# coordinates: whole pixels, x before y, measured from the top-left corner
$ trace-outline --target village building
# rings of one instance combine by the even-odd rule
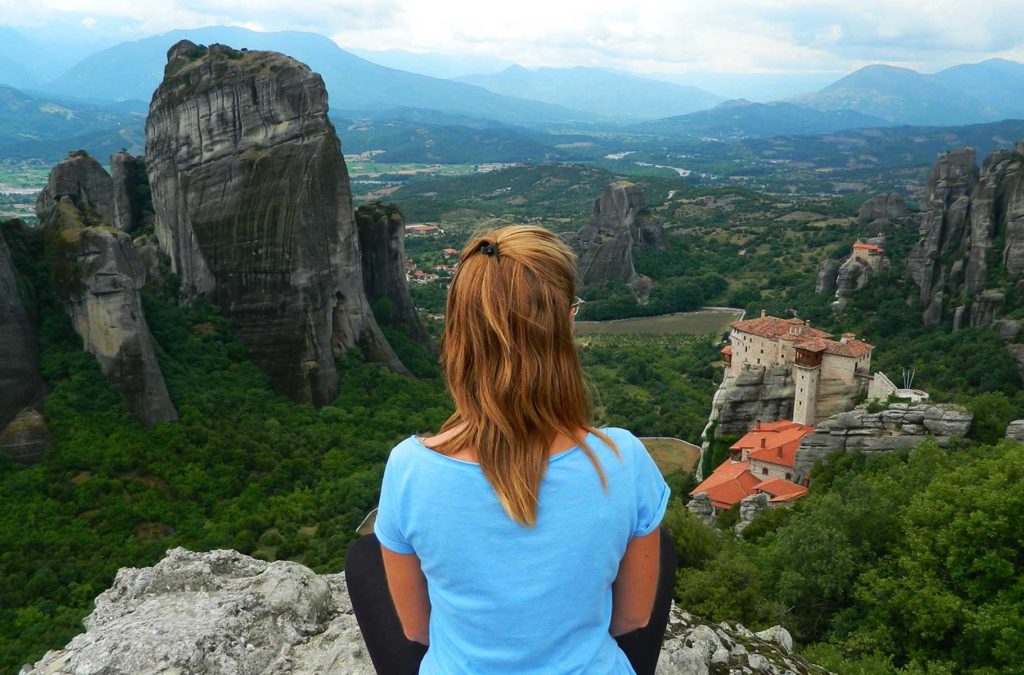
[[[768,494],[770,504],[776,505],[797,500],[807,494],[807,478],[797,473],[795,469],[796,452],[804,435],[814,431],[814,427],[787,420],[766,423],[758,422],[754,428],[730,447],[731,457],[716,468],[709,476],[690,492],[691,496],[706,491],[713,507],[718,511],[729,509],[746,497],[760,493]]]
[[[727,379],[737,377],[746,369],[790,368],[794,386],[793,421],[802,425],[813,425],[818,418],[841,411],[829,409],[866,391],[870,379],[872,344],[856,339],[853,333],[844,333],[840,340],[833,340],[830,334],[812,327],[809,322],[796,318],[785,319],[769,316],[762,310],[760,317],[731,323],[730,344],[722,349]],[[822,409],[821,402],[826,395],[831,404]]]
[[[872,244],[864,243],[858,240],[853,245],[852,257],[856,260],[866,263],[875,271],[879,270],[883,263],[885,252],[881,247]]]
[[[405,234],[408,236],[426,236],[442,234],[445,233],[443,229],[437,225],[431,224],[407,224],[404,228]]]

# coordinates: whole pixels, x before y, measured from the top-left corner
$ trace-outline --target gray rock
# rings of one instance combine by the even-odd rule
[[[76,332],[82,337],[84,349],[94,355],[107,379],[124,397],[129,409],[145,425],[177,419],[177,413],[170,399],[155,353],[155,342],[146,323],[139,292],[145,283],[145,269],[137,257],[129,235],[106,225],[88,226],[89,202],[84,202],[84,211],[75,205],[70,197],[63,196],[45,224],[47,257],[50,263],[55,292],[69,314]]]
[[[710,525],[714,523],[714,508],[710,501],[708,494],[705,492],[699,492],[691,498],[687,505],[687,509],[692,513],[699,517],[706,523]]]
[[[832,294],[836,291],[838,273],[844,261],[830,258],[825,260],[820,264],[815,287],[815,292],[819,294]]]
[[[2,234],[0,234],[0,449],[4,446],[5,428],[29,406],[35,406],[41,403],[45,389],[39,366],[39,358],[35,326],[22,302],[22,293],[10,250]],[[5,449],[20,462],[38,461],[42,456],[41,449],[34,450],[23,446],[19,430],[14,429],[7,443],[16,444]]]
[[[900,195],[888,193],[875,196],[862,204],[858,212],[858,220],[861,225],[865,225],[880,219],[893,221],[905,217],[908,213],[905,199]]]
[[[753,521],[762,512],[769,509],[769,498],[767,494],[761,493],[746,496],[740,503],[740,518],[734,528],[735,534],[741,534]]]
[[[991,326],[995,320],[995,316],[1000,309],[1005,298],[1004,294],[1000,291],[994,290],[986,290],[976,297],[971,306],[971,318],[970,323],[971,327],[978,327],[983,328]]]
[[[794,470],[798,474],[808,476],[814,464],[837,452],[862,451],[871,453],[884,452],[915,446],[926,438],[933,438],[941,445],[947,445],[953,437],[966,435],[971,425],[974,416],[963,407],[947,404],[919,404],[894,404],[889,409],[870,414],[862,404],[851,411],[830,417],[818,424],[815,431],[804,436],[797,451]]]
[[[370,675],[374,672],[352,611],[345,581],[342,574],[318,575],[298,563],[260,561],[227,549],[197,554],[177,547],[154,567],[119,569],[112,587],[96,598],[94,611],[84,620],[85,632],[73,638],[63,649],[48,652],[40,661],[23,667],[20,675],[137,675],[161,673],[253,674]],[[711,667],[760,673],[779,673],[783,662],[795,674],[827,672],[792,653],[785,629],[774,627],[755,635],[741,626],[708,624],[673,606],[656,673],[663,675],[711,673]]]
[[[998,319],[992,323],[992,328],[1005,342],[1014,342],[1020,333],[1022,326],[1018,320],[1008,319]]]
[[[152,226],[154,217],[148,179],[143,161],[122,150],[110,157],[113,192],[112,221],[108,224],[131,234],[140,229]]]
[[[1024,419],[1011,421],[1006,431],[1006,438],[1024,442]]]
[[[183,40],[170,49],[162,82],[153,97],[146,126],[146,163],[156,215],[155,232],[180,281],[184,300],[206,296],[232,321],[256,364],[268,374],[275,390],[293,400],[321,405],[333,400],[339,384],[334,355],[358,345],[366,357],[406,373],[378,327],[363,287],[360,250],[346,167],[335,130],[327,115],[327,93],[321,77],[296,60],[274,52],[234,50],[222,45],[202,47]]]
[[[436,348],[417,312],[409,294],[406,278],[404,248],[404,220],[401,212],[396,205],[374,202],[359,207],[354,213],[359,235],[363,284],[369,303],[374,304],[385,299],[390,307],[387,320],[392,326],[404,328],[413,339],[432,350]]]
[[[638,276],[633,261],[635,253],[652,249],[663,250],[667,248],[667,241],[661,223],[649,213],[641,189],[629,181],[617,181],[607,186],[594,204],[593,213],[590,223],[577,232],[563,235],[564,240],[576,251],[579,277],[584,284],[597,284],[610,280],[622,281],[630,285],[635,295],[639,295]]]
[[[42,460],[46,451],[52,444],[52,438],[44,417],[37,409],[29,407],[18,412],[13,419],[0,429],[0,451],[4,452],[16,462],[23,464],[32,464]]]
[[[101,165],[85,151],[79,150],[69,153],[69,157],[54,166],[49,175],[47,184],[37,197],[36,214],[40,223],[45,223],[49,221],[62,198],[69,198],[76,208],[83,212],[86,224],[114,226],[114,189],[111,177]]]
[[[964,318],[967,307],[966,305],[960,305],[954,310],[952,331],[957,332],[963,328]]]

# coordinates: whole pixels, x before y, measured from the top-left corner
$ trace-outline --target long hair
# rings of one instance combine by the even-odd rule
[[[468,446],[474,449],[483,472],[509,516],[524,527],[536,525],[540,485],[548,466],[550,443],[557,433],[575,439],[589,458],[606,490],[607,482],[601,463],[578,431],[581,427],[601,438],[618,453],[615,443],[591,424],[591,409],[572,333],[570,307],[576,295],[576,256],[560,238],[542,227],[519,225],[493,229],[474,235],[460,253],[459,265],[448,291],[440,358],[456,409],[440,428],[442,432],[464,423],[464,427],[436,449],[449,456]]]

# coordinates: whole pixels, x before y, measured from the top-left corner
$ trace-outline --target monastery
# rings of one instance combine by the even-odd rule
[[[836,410],[818,410],[824,391],[865,391],[871,378],[870,372],[872,345],[859,340],[851,333],[844,333],[839,341],[831,339],[830,334],[810,326],[809,322],[797,318],[785,319],[769,316],[762,309],[760,317],[731,324],[730,344],[722,349],[726,370],[726,380],[737,377],[743,370],[786,367],[791,369],[794,384],[793,421],[802,425],[814,425],[817,419],[840,411]]]

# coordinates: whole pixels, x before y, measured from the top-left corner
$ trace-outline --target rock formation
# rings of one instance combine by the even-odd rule
[[[56,295],[63,303],[86,350],[96,357],[106,378],[123,395],[130,410],[145,425],[178,419],[155,355],[155,343],[144,317],[139,292],[145,283],[145,269],[137,257],[129,235],[106,224],[99,214],[113,214],[111,180],[98,163],[86,155],[73,155],[53,168],[47,189],[40,195],[38,217],[44,227],[46,248]],[[100,192],[96,202],[89,191],[91,186],[98,186]],[[69,189],[70,193],[59,193],[62,188]]]
[[[595,202],[590,223],[577,232],[561,235],[576,252],[579,277],[584,285],[598,284],[612,279],[628,283],[636,295],[643,296],[645,289],[649,288],[650,281],[636,272],[634,265],[634,253],[654,249],[663,250],[667,248],[667,240],[660,222],[649,214],[641,188],[627,181],[616,181],[607,186]]]
[[[372,675],[374,671],[353,614],[343,574],[318,575],[300,564],[282,561],[266,563],[227,549],[197,554],[178,547],[153,567],[119,569],[112,587],[96,598],[94,611],[84,620],[85,629],[62,649],[48,652],[37,664],[24,666],[19,675],[84,674],[131,675],[142,673],[294,673],[304,675]],[[772,673],[825,673],[792,652],[792,637],[778,625],[755,634],[738,624],[709,624],[673,607],[657,671],[661,675],[719,672]]]
[[[828,258],[820,264],[816,281],[815,292],[819,294],[832,294],[836,291],[838,272],[844,260],[838,259]]]
[[[858,221],[861,226],[868,226],[878,221],[886,221],[891,222],[903,219],[908,215],[908,211],[905,200],[901,195],[886,193],[870,199],[862,204],[858,212]]]
[[[408,291],[405,268],[404,243],[404,220],[398,206],[374,202],[359,207],[355,214],[362,257],[363,284],[368,300],[376,308],[379,302],[386,301],[387,309],[386,321],[391,325],[404,328],[414,340],[433,350],[434,345],[414,306]]]
[[[925,307],[923,319],[927,325],[936,325],[959,309],[962,322],[976,327],[990,325],[994,318],[991,304],[970,301],[986,291],[1000,291],[998,287],[1006,278],[1013,279],[1024,271],[1024,143],[1018,143],[1014,149],[1000,149],[990,154],[978,170],[973,149],[963,148],[942,155],[931,170],[922,199],[922,210],[918,217],[919,238],[907,260],[907,275],[918,287],[920,300]]]
[[[734,527],[734,531],[738,535],[742,533],[754,520],[760,514],[770,508],[769,497],[766,493],[757,493],[748,496],[742,499],[739,506],[739,520]]]
[[[926,438],[933,438],[941,445],[946,445],[952,437],[967,435],[973,420],[972,414],[964,408],[952,405],[910,404],[892,404],[886,409],[870,414],[865,406],[857,406],[854,410],[829,417],[818,424],[815,431],[804,436],[796,455],[794,471],[802,475],[809,475],[814,463],[833,453],[860,450],[866,452],[884,452],[916,445]]]
[[[155,232],[181,282],[183,299],[205,296],[220,307],[250,351],[254,362],[268,374],[276,391],[296,401],[322,405],[333,399],[339,383],[334,356],[357,344],[367,357],[404,371],[376,323],[362,285],[360,251],[346,167],[335,130],[327,115],[327,93],[321,77],[296,60],[274,52],[238,51],[222,45],[205,47],[183,40],[170,49],[163,79],[152,100],[146,127],[146,163],[156,215]]]
[[[38,461],[49,444],[49,436],[41,416],[35,409],[41,402],[45,387],[40,371],[35,327],[24,306],[12,257],[4,236],[0,233],[0,451],[5,452],[18,462],[27,463]]]
[[[745,369],[736,377],[725,379],[714,396],[709,422],[717,422],[716,435],[740,435],[746,433],[758,419],[765,420],[792,419],[795,388],[791,368],[787,366],[778,367]]]
[[[714,524],[715,516],[715,510],[713,505],[707,492],[699,492],[691,497],[690,501],[686,505],[687,509],[702,520],[706,524],[710,526]]]
[[[1024,442],[1024,419],[1011,421],[1008,426],[1005,434],[1006,438],[1013,440]]]
[[[135,234],[139,229],[151,229],[154,217],[148,179],[143,161],[122,150],[111,156],[111,177],[113,184],[112,215],[111,225],[130,234]]]

